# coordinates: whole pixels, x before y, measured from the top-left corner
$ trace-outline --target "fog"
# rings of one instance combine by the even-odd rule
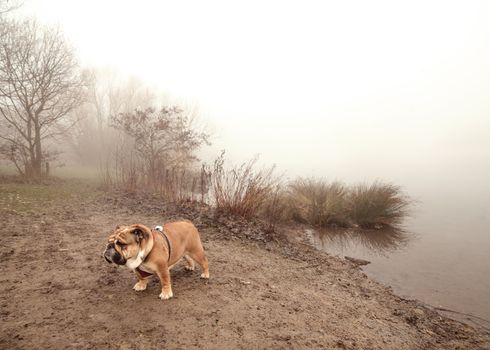
[[[352,181],[381,178],[408,186],[461,186],[465,183],[478,190],[490,176],[490,102],[490,4],[484,1],[456,2],[449,1],[397,3],[391,1],[326,3],[322,2],[248,2],[238,5],[227,2],[155,2],[103,1],[71,2],[69,1],[25,1],[21,14],[34,16],[41,21],[60,25],[75,48],[83,65],[100,67],[109,66],[140,77],[156,88],[181,99],[198,103],[202,117],[214,132],[213,147],[202,150],[204,158],[214,156],[219,149],[226,149],[229,156],[238,161],[260,154],[264,163],[274,163],[290,175],[313,175]]]

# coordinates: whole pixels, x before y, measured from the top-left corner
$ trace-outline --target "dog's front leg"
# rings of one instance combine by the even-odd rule
[[[138,278],[138,282],[133,286],[133,289],[136,291],[142,291],[146,290],[147,286],[151,276],[145,277],[144,277],[136,270],[135,269],[135,274],[136,274]]]
[[[158,270],[158,276],[159,276],[162,288],[162,292],[159,296],[160,299],[164,300],[169,299],[173,297],[173,294],[171,285],[171,281],[170,272],[167,264],[166,266],[161,266]]]

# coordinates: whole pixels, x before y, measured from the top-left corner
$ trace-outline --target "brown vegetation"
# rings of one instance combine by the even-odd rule
[[[209,135],[197,131],[191,127],[190,122],[182,109],[173,106],[162,108],[158,111],[151,107],[144,110],[137,110],[112,116],[112,126],[121,131],[132,141],[132,148],[134,155],[140,163],[139,173],[144,185],[154,189],[162,178],[166,178],[165,171],[170,168],[179,169],[183,172],[196,160],[195,151],[203,144],[208,143]]]
[[[410,198],[402,192],[400,187],[393,185],[376,181],[370,185],[363,184],[347,186],[339,182],[329,182],[319,179],[307,179],[299,178],[291,183],[281,195],[281,200],[285,202],[277,207],[282,208],[282,217],[319,227],[358,227],[370,229],[378,229],[386,227],[396,227],[400,225],[407,214],[407,210],[411,202]]]
[[[116,168],[113,172],[105,168],[102,174],[105,188],[118,187],[130,192],[149,189],[171,202],[180,202],[188,200],[198,200],[214,207],[222,214],[228,214],[247,218],[258,217],[264,220],[272,232],[278,224],[293,221],[325,228],[345,228],[358,227],[368,229],[379,229],[389,227],[399,227],[407,213],[411,200],[397,186],[376,181],[370,185],[362,185],[347,186],[339,182],[330,183],[324,180],[311,178],[307,179],[299,178],[289,183],[282,183],[279,177],[274,175],[274,167],[263,169],[256,169],[257,157],[238,166],[226,168],[223,152],[214,162],[213,169],[208,169],[204,164],[199,172],[193,168],[176,168],[166,169],[162,167],[152,186],[145,186],[145,172],[139,170],[143,165],[132,152],[130,156],[116,155]]]
[[[258,158],[255,158],[238,166],[228,169],[224,167],[224,151],[215,161],[211,177],[214,204],[219,211],[249,218],[258,214],[261,209],[267,201],[273,194],[279,180],[273,175],[274,167],[258,170],[253,169]]]
[[[339,182],[335,182],[329,183],[323,180],[313,179],[305,179],[299,178],[290,185],[290,199],[292,208],[292,218],[298,221],[321,227],[330,226],[338,226],[343,227],[348,226],[349,219],[346,204],[346,199],[347,191],[344,185]]]
[[[349,216],[353,222],[363,228],[377,228],[400,225],[407,214],[407,210],[411,200],[402,192],[401,187],[376,181],[370,185],[364,184],[360,184],[350,188],[348,200]]]
[[[111,118],[111,126],[122,133],[117,138],[113,138],[113,151],[106,156],[106,160],[100,168],[103,187],[107,189],[120,188],[133,193],[138,190],[147,191],[161,195],[165,200],[171,202],[187,200],[199,200],[204,201],[209,185],[209,175],[204,166],[199,169],[195,153],[202,144],[207,144],[209,135],[203,132],[199,132],[193,127],[191,118],[179,107],[164,107],[160,109],[148,108],[144,110],[137,109],[131,112],[119,113]]]

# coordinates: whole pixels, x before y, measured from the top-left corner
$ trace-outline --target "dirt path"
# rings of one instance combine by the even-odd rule
[[[116,224],[139,222],[154,225],[185,211],[162,215],[157,199],[150,207],[145,200],[136,199],[126,206],[125,199],[94,197],[72,199],[62,204],[34,205],[28,210],[13,210],[4,191],[2,195],[0,239],[2,266],[0,289],[1,322],[0,329],[0,349],[146,349],[157,348],[176,349],[189,348],[212,349],[490,349],[490,335],[443,317],[413,301],[404,300],[392,294],[389,289],[371,280],[353,264],[314,251],[309,248],[282,242],[264,242],[240,238],[243,229],[231,229],[236,235],[223,225],[213,226],[201,219],[192,218],[200,225],[204,243],[210,262],[211,279],[207,283],[199,278],[199,272],[186,272],[183,262],[172,270],[174,298],[168,301],[158,300],[159,284],[155,279],[143,293],[131,290],[136,279],[128,269],[107,264],[101,257],[107,235]]]

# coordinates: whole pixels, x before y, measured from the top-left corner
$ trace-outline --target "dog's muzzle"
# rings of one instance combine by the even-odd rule
[[[124,265],[126,264],[126,260],[120,253],[115,250],[114,244],[109,244],[106,248],[106,249],[103,255],[105,259],[108,263],[114,263],[120,265]]]

